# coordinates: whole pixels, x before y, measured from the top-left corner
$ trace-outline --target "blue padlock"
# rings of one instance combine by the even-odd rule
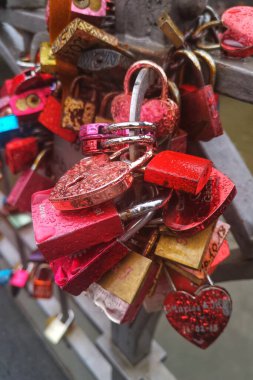
[[[12,139],[20,136],[19,124],[18,119],[15,115],[8,115],[6,116],[0,117],[0,147],[4,147],[6,143],[10,141]]]
[[[12,278],[13,270],[11,269],[4,269],[0,270],[0,286],[3,286],[8,284],[10,280],[11,276]]]

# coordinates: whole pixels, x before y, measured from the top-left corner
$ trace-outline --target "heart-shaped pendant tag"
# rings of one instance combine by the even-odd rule
[[[220,287],[214,286],[200,288],[195,294],[194,296],[184,291],[177,291],[169,293],[164,302],[164,311],[169,322],[176,331],[186,339],[200,348],[205,349],[211,345],[220,335],[227,325],[231,315],[232,309],[232,301],[230,296],[226,290]]]

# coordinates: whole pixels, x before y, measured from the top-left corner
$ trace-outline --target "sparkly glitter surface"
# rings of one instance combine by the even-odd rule
[[[164,309],[167,319],[174,329],[186,339],[192,343],[203,349],[209,347],[219,336],[223,331],[227,325],[232,311],[232,301],[230,296],[225,289],[219,287],[213,286],[214,287],[200,288],[195,296],[192,295],[183,291],[171,292],[164,301]]]

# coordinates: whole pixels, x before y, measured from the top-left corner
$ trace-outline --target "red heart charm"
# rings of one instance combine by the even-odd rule
[[[211,287],[201,287],[194,296],[184,291],[178,291],[169,293],[164,302],[164,311],[169,322],[176,331],[186,339],[200,348],[205,349],[211,345],[216,340],[226,327],[230,318],[232,310],[232,301],[230,296],[226,290],[220,287],[213,286]]]

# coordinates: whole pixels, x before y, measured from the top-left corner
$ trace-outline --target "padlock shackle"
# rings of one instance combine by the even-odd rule
[[[85,81],[88,88],[92,90],[92,95],[90,99],[90,101],[94,103],[96,101],[97,97],[97,90],[94,88],[92,88],[92,82],[87,80],[90,79],[86,77],[88,76],[82,75],[77,77],[72,81],[70,88],[69,96],[70,96],[76,99],[80,97],[80,89],[79,85],[81,81]]]
[[[39,167],[46,155],[50,150],[51,152],[51,146],[41,151],[34,162],[31,168],[32,171],[36,171]]]
[[[144,129],[150,131],[154,131],[155,133],[156,129],[157,129],[155,124],[148,122],[123,122],[121,123],[114,123],[107,126],[105,126],[105,132],[107,133],[116,132],[118,131],[127,129],[132,130],[137,130]]]
[[[213,87],[215,86],[217,70],[215,61],[209,53],[201,49],[195,49],[194,52],[195,55],[199,58],[205,62],[208,67],[209,71],[209,82]]]
[[[39,279],[40,274],[43,269],[47,269],[50,274],[50,277],[47,279],[49,280],[53,279],[53,273],[49,264],[43,263],[41,264],[39,264],[35,271],[34,276],[34,278]]]
[[[119,213],[121,219],[125,222],[130,220],[134,218],[155,210],[157,210],[156,211],[165,206],[171,197],[172,195],[172,190],[170,190],[168,195],[161,197],[145,202],[143,202],[132,207]]]
[[[124,83],[124,90],[125,94],[129,95],[131,94],[130,89],[130,81],[133,74],[137,71],[144,68],[152,69],[154,71],[158,74],[161,80],[162,86],[162,92],[161,99],[166,100],[168,99],[169,94],[168,81],[167,76],[165,72],[162,68],[162,67],[155,63],[151,61],[146,60],[142,60],[134,63],[128,70],[125,76]]]
[[[115,91],[114,91],[106,94],[103,98],[100,105],[98,115],[104,117],[106,117],[106,111],[109,103],[111,99],[112,99],[118,95],[119,95],[119,92]]]
[[[137,143],[146,147],[146,152],[139,158],[135,161],[129,163],[129,167],[130,171],[131,171],[140,167],[141,167],[148,161],[153,157],[153,145],[155,141],[153,137],[145,135],[141,136],[135,136],[123,137],[109,140],[102,142],[101,143],[103,148],[108,148],[113,146],[117,146],[123,144],[135,144]],[[122,151],[119,151],[117,155],[118,156],[122,154]],[[113,158],[116,158],[115,154]]]
[[[182,49],[177,51],[176,51],[174,55],[174,58],[186,58],[188,62],[190,62],[191,65],[195,72],[197,76],[198,84],[200,88],[205,86],[205,84],[201,66],[199,61],[197,57],[192,51],[186,49]],[[181,69],[182,70],[186,69],[185,68],[184,63]],[[182,79],[182,74],[181,77],[180,79]],[[183,73],[184,75],[184,70]]]

